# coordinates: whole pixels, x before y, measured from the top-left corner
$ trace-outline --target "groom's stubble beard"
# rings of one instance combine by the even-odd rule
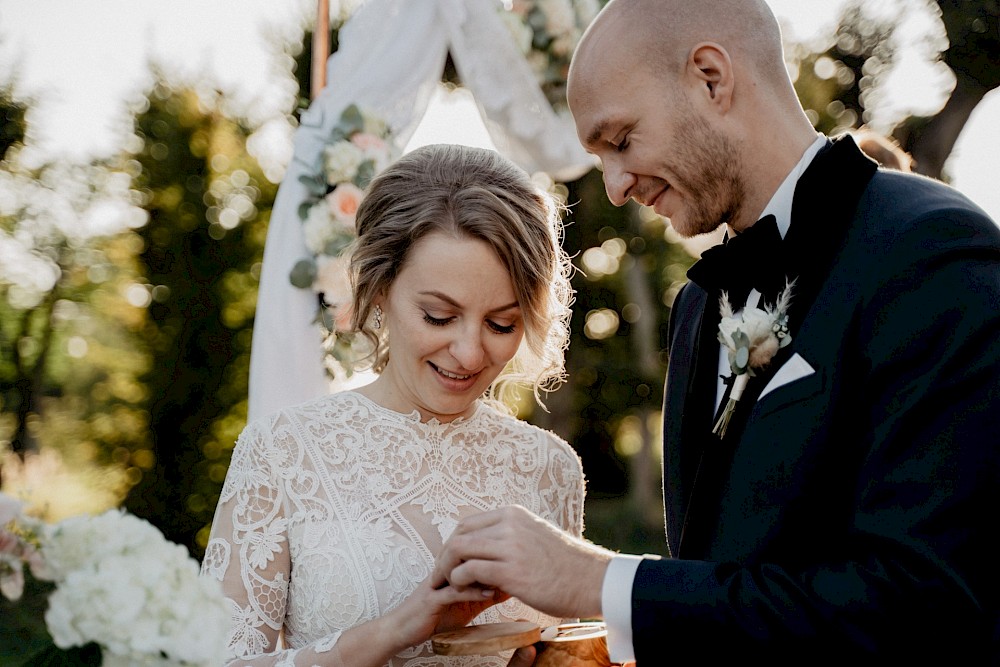
[[[677,123],[676,132],[677,142],[672,152],[671,161],[675,181],[688,196],[686,214],[681,220],[670,222],[681,236],[689,237],[712,232],[725,223],[739,220],[747,190],[743,170],[744,161],[741,147],[727,137],[712,128],[707,121],[691,111]]]

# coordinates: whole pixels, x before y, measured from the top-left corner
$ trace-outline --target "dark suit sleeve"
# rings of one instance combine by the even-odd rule
[[[639,664],[659,664],[665,647],[682,645],[702,658],[738,655],[776,660],[811,657],[821,662],[879,656],[927,663],[931,659],[996,655],[1000,582],[992,545],[996,511],[1000,504],[1000,242],[993,223],[974,211],[951,211],[929,213],[912,226],[921,233],[901,234],[883,247],[873,239],[869,264],[858,268],[865,275],[839,292],[852,304],[838,352],[847,371],[834,378],[845,398],[833,404],[851,408],[832,411],[824,428],[806,429],[802,450],[821,450],[837,461],[830,484],[852,500],[842,508],[814,508],[823,521],[798,535],[781,534],[787,526],[777,525],[760,539],[765,545],[751,557],[725,562],[646,559],[639,568],[633,587],[633,637]],[[795,510],[795,490],[778,500]],[[775,428],[774,441],[780,443],[783,430]],[[824,546],[810,548],[815,535]]]

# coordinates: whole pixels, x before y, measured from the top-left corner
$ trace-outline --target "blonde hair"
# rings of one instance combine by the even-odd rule
[[[415,242],[432,232],[442,231],[484,241],[493,249],[508,272],[523,318],[526,335],[517,353],[487,392],[487,397],[509,405],[518,385],[530,386],[537,402],[542,405],[540,392],[554,390],[565,378],[564,354],[569,342],[569,324],[572,289],[569,282],[571,264],[561,245],[562,228],[559,208],[552,197],[535,186],[524,171],[494,151],[466,146],[438,144],[419,148],[403,156],[372,181],[356,214],[358,237],[351,255],[350,271],[354,297],[352,326],[373,344],[373,353],[362,362],[380,373],[389,361],[391,331],[376,330],[368,323],[376,299],[388,292]]]

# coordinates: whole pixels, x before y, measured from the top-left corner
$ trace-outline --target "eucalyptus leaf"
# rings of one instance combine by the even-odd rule
[[[320,174],[309,173],[300,175],[299,180],[307,189],[312,196],[318,199],[325,195],[328,187],[324,176]]]
[[[337,128],[343,132],[345,137],[349,137],[355,133],[364,131],[364,117],[357,105],[351,104],[345,108],[338,123]]]
[[[366,188],[375,175],[375,162],[369,159],[364,161],[358,166],[353,182],[356,186],[362,190]]]
[[[338,234],[329,240],[324,247],[324,254],[333,257],[340,255],[351,243],[353,239],[351,236]]]
[[[302,259],[296,263],[290,273],[290,282],[296,287],[304,289],[311,287],[317,275],[317,267],[315,261],[308,259]]]
[[[738,368],[743,369],[747,367],[749,360],[749,347],[745,346],[742,346],[736,349],[735,362]]]
[[[298,213],[300,220],[304,221],[308,219],[309,213],[314,203],[310,201],[304,201],[299,205],[298,209]]]
[[[317,316],[317,320],[326,331],[333,331],[335,325],[333,315],[330,308],[326,307],[320,307]]]

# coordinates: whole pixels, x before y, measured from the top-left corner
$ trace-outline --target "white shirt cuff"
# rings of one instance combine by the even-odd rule
[[[639,565],[643,559],[639,556],[619,554],[615,556],[609,563],[605,573],[602,588],[602,613],[607,629],[607,638],[609,654],[612,663],[622,663],[635,661],[632,639],[632,626],[631,621],[633,581]]]

